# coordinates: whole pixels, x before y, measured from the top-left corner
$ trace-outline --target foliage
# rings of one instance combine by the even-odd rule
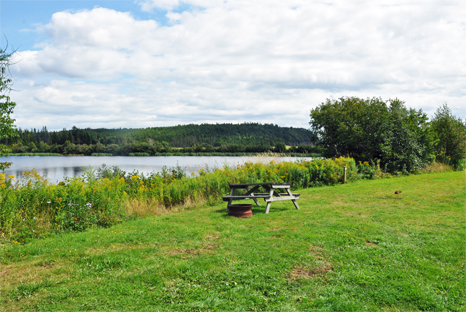
[[[14,141],[13,152],[18,153],[45,152],[65,154],[79,154],[90,155],[94,153],[108,153],[114,155],[128,155],[132,153],[146,153],[152,155],[159,153],[171,153],[178,147],[182,147],[181,152],[188,153],[201,153],[220,152],[224,153],[239,152],[257,153],[270,151],[276,142],[283,142],[289,145],[298,147],[298,145],[309,146],[311,135],[309,130],[297,128],[279,127],[275,125],[252,123],[245,123],[241,124],[224,124],[182,125],[171,127],[158,127],[142,129],[80,129],[74,126],[69,130],[64,129],[60,131],[48,131],[47,127],[28,130],[18,129],[18,138]],[[307,153],[316,153],[311,148],[306,147]]]
[[[380,159],[382,155],[380,147],[383,142],[382,134],[386,131],[388,126],[386,121],[390,118],[387,106],[382,100],[377,98],[369,99],[364,99],[353,97],[344,97],[337,100],[327,99],[326,102],[311,110],[311,127],[317,138],[319,143],[326,148],[326,156],[331,157],[343,155],[347,155],[354,158],[359,161],[367,161],[371,159]]]
[[[337,100],[329,99],[311,111],[311,127],[319,144],[326,148],[325,155],[329,157],[349,156],[359,161],[381,161],[381,165],[386,171],[397,172],[404,171],[413,172],[421,169],[433,160],[432,155],[432,138],[428,126],[427,117],[421,110],[407,109],[402,101],[396,99],[385,102],[378,98],[364,99],[353,97],[343,97]]]
[[[32,156],[63,155],[108,156],[204,156],[232,156],[255,155],[260,151],[265,152],[273,149],[269,147],[256,147],[252,148],[246,147],[240,144],[223,145],[218,147],[213,147],[210,149],[197,145],[195,149],[190,147],[173,149],[169,149],[157,151],[153,148],[141,149],[146,145],[142,144],[126,144],[120,145],[112,144],[106,145],[102,144],[80,145],[71,143],[63,145],[59,145],[55,144],[51,145],[41,142],[39,148],[32,142],[27,145],[17,144],[12,144],[12,156]],[[322,149],[315,146],[305,145],[300,145],[282,149],[286,154],[292,156],[298,156],[321,157]],[[147,152],[139,152],[144,149]]]
[[[286,146],[284,142],[278,142],[275,144],[274,151],[274,152],[279,153],[285,153],[287,150]]]
[[[432,129],[436,139],[435,150],[437,159],[445,163],[453,165],[458,169],[464,169],[465,165],[466,149],[466,125],[460,118],[456,118],[452,113],[447,104],[445,104],[438,108],[431,122]]]
[[[10,63],[11,55],[4,50],[0,48],[0,156],[7,156],[11,150],[4,143],[8,144],[9,140],[15,136],[15,128],[13,124],[15,120],[10,117],[16,104],[12,102],[8,94],[11,89],[12,80],[7,75],[7,71]],[[9,162],[4,162],[0,164],[0,170],[3,171],[11,165]]]
[[[219,202],[222,196],[229,192],[229,184],[234,183],[263,182],[283,182],[290,183],[294,189],[341,183],[345,165],[347,169],[347,181],[353,181],[360,178],[355,161],[349,158],[317,159],[313,161],[287,162],[272,162],[268,164],[247,162],[234,168],[226,166],[222,168],[202,169],[195,175],[187,177],[183,167],[165,168],[160,172],[145,176],[137,172],[127,173],[116,167],[101,166],[95,173],[89,170],[82,177],[67,179],[55,186],[33,171],[28,173],[20,180],[27,180],[22,184],[7,182],[0,185],[0,228],[3,237],[7,237],[22,241],[45,235],[51,232],[72,231],[79,231],[89,227],[110,225],[119,221],[125,213],[124,208],[128,201],[136,200],[144,202],[150,202],[167,210],[182,206],[199,206],[199,203],[214,204]]]
[[[61,156],[61,154],[55,153],[18,153],[10,153],[9,156]]]
[[[381,136],[383,141],[380,147],[382,154],[380,158],[382,167],[384,166],[385,171],[396,172],[414,172],[419,171],[434,160],[433,149],[433,139],[429,127],[427,115],[420,110],[408,109],[404,106],[404,102],[401,101],[397,100],[389,100],[388,110],[389,114],[388,124]]]

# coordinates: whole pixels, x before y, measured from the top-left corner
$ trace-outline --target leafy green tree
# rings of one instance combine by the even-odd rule
[[[349,156],[362,161],[373,159],[380,159],[382,156],[381,146],[384,142],[382,134],[388,130],[389,111],[387,105],[380,98],[365,99],[354,97],[343,97],[337,100],[333,99],[328,99],[319,106],[311,110],[311,129],[314,133],[315,143],[317,143],[326,149],[323,155],[330,157]]]
[[[279,153],[285,153],[287,150],[286,146],[284,142],[278,142],[275,144],[274,151],[274,152]]]
[[[434,142],[429,125],[427,115],[420,110],[418,111],[406,108],[403,101],[397,99],[388,101],[388,105],[389,117],[387,121],[387,126],[382,134],[382,145],[381,149],[382,153],[380,159],[382,163],[388,171],[418,171],[434,160],[433,147]]]
[[[8,69],[10,62],[12,54],[7,53],[4,49],[0,49],[0,141],[4,142],[4,141],[8,142],[8,138],[9,139],[15,136],[15,128],[14,124],[15,119],[12,119],[10,115],[11,115],[16,104],[10,100],[10,98],[8,95],[11,88],[12,80],[8,76]],[[4,144],[0,144],[0,156],[7,156],[12,151],[8,146]],[[2,162],[0,165],[0,170],[3,171],[12,164],[7,162]]]
[[[329,99],[311,111],[311,128],[317,139],[316,143],[325,148],[325,156],[330,157],[347,156],[352,157],[359,161],[373,161],[380,160],[383,166],[389,171],[417,171],[432,161],[432,144],[433,140],[428,127],[427,117],[421,110],[407,109],[402,101],[397,99],[386,102],[379,98],[373,98],[363,99],[355,97],[343,97],[337,100]]]
[[[437,109],[437,110],[431,122],[431,126],[436,139],[435,148],[437,159],[445,163],[452,163],[456,168],[461,169],[465,167],[466,147],[466,125],[461,119],[454,116],[446,103]]]

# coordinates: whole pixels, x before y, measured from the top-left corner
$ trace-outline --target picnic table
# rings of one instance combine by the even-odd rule
[[[300,209],[296,201],[299,197],[301,195],[296,193],[292,194],[290,189],[291,185],[290,184],[282,183],[264,182],[266,183],[252,183],[230,184],[230,189],[231,191],[229,196],[223,196],[223,201],[228,201],[227,211],[228,213],[228,207],[234,200],[253,199],[256,205],[260,206],[258,199],[263,199],[267,204],[265,214],[269,213],[270,207],[272,202],[276,201],[291,200],[296,208],[296,209]],[[235,195],[236,190],[240,190],[242,189],[247,191],[241,195]],[[264,189],[266,193],[259,193],[260,188]]]

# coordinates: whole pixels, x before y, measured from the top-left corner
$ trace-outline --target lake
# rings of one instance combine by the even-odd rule
[[[186,169],[186,174],[197,173],[199,169],[208,167],[210,168],[221,167],[225,164],[232,165],[242,164],[247,161],[256,162],[268,162],[272,160],[294,161],[300,159],[305,159],[310,160],[310,157],[268,157],[246,156],[235,157],[229,156],[165,156],[145,157],[123,156],[113,156],[109,157],[101,156],[12,156],[8,157],[0,157],[0,162],[8,161],[14,163],[11,167],[5,171],[6,174],[15,176],[15,181],[20,181],[20,177],[23,172],[34,169],[41,175],[45,175],[50,182],[56,183],[62,181],[67,177],[69,178],[82,175],[89,167],[96,169],[100,167],[104,164],[108,167],[117,166],[128,173],[136,170],[141,173],[146,174],[153,172],[160,172],[164,166],[169,168],[179,165]]]

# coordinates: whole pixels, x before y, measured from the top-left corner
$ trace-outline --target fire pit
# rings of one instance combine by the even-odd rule
[[[231,204],[233,205],[228,205],[228,215],[238,217],[244,218],[251,217],[253,214],[251,208],[252,210],[252,204]]]

